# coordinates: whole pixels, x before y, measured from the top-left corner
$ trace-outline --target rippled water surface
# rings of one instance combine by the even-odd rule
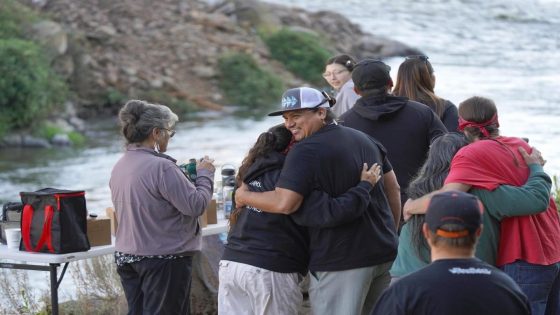
[[[493,98],[498,105],[502,134],[529,137],[531,143],[540,149],[548,161],[545,169],[552,174],[560,174],[560,112],[558,100],[560,96],[560,2],[552,0],[462,0],[379,0],[375,1],[337,0],[279,1],[273,2],[299,6],[312,10],[334,10],[346,16],[369,32],[401,41],[420,49],[429,56],[437,75],[437,93],[457,104],[466,98],[476,94]],[[104,213],[104,208],[111,205],[108,184],[111,168],[122,153],[122,144],[114,119],[103,122],[91,122],[93,143],[86,149],[0,149],[0,203],[18,199],[18,192],[48,187],[86,190],[88,207],[91,212]],[[217,164],[232,163],[238,165],[258,134],[273,124],[281,122],[281,118],[269,118],[259,121],[223,117],[199,122],[187,122],[179,124],[176,136],[171,140],[168,153],[180,160],[208,154],[215,158]],[[402,58],[386,60],[393,68],[393,78]],[[35,272],[34,279],[44,279]],[[49,282],[41,280],[42,287]]]
[[[334,10],[346,16],[369,32],[399,40],[424,51],[433,63],[437,78],[437,94],[457,104],[468,97],[476,94],[494,98],[499,108],[502,134],[529,137],[531,143],[539,148],[548,160],[546,168],[549,173],[560,174],[560,147],[557,143],[560,135],[559,83],[560,79],[560,5],[559,1],[437,0],[388,0],[368,1],[311,0],[307,1],[272,1],[306,8],[310,10]],[[92,212],[103,212],[105,207],[110,206],[108,183],[111,168],[123,151],[115,120],[91,123],[93,143],[86,149],[18,149],[0,150],[0,203],[18,198],[18,192],[47,187],[82,189],[87,191],[88,206]],[[180,123],[177,134],[170,143],[169,154],[181,160],[208,154],[216,158],[217,165],[230,162],[238,165],[259,133],[275,123],[281,122],[281,118],[270,118],[260,121],[245,120],[228,117],[219,117],[210,120]],[[393,68],[393,78],[402,58],[386,60]]]

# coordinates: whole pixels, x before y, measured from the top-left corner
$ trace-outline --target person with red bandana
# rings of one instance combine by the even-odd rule
[[[534,215],[509,217],[501,221],[501,231],[496,264],[517,282],[530,301],[532,314],[542,315],[558,314],[560,294],[560,222],[554,199],[551,199],[547,210]],[[463,101],[459,107],[459,130],[463,132],[471,143],[460,150],[453,158],[449,174],[441,191],[453,189],[464,191],[474,188],[493,190],[502,184],[520,186],[526,182],[530,170],[523,161],[522,152],[529,152],[533,149],[523,140],[519,138],[500,136],[499,131],[499,123],[497,109],[493,101],[489,99],[475,96]],[[404,208],[405,216],[414,213],[422,213],[427,208],[427,196],[407,202]]]

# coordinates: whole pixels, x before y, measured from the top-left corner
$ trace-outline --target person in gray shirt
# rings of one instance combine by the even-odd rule
[[[128,314],[189,314],[189,300],[192,272],[192,256],[201,249],[201,230],[198,223],[198,218],[204,211],[212,196],[214,172],[213,160],[206,156],[197,163],[197,177],[192,184],[176,164],[176,160],[165,154],[170,139],[176,132],[172,129],[179,118],[168,107],[131,99],[126,103],[119,113],[122,132],[127,144],[125,153],[114,166],[109,183],[113,203],[119,224],[116,233],[115,256],[117,268],[128,304]]]

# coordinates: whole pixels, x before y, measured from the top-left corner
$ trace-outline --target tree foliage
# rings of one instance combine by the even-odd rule
[[[0,39],[0,77],[0,124],[0,135],[11,128],[24,128],[31,127],[32,123],[43,118],[62,103],[67,93],[66,85],[59,79],[42,56],[39,46],[29,41],[18,39]]]
[[[268,109],[279,102],[282,93],[284,88],[282,81],[272,72],[262,69],[250,55],[242,53],[236,53],[223,56],[219,61],[219,65],[220,79],[219,84],[227,99],[231,104],[238,105],[245,108],[261,109]]]
[[[309,33],[293,31],[287,29],[283,29],[269,36],[264,36],[264,40],[268,47],[273,58],[281,62],[286,68],[297,76],[313,84],[318,85],[323,84],[323,79],[321,75],[324,69],[324,64],[331,54],[324,46],[320,38]]]

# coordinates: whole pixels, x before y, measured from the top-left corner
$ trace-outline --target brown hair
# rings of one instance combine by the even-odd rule
[[[345,54],[340,54],[342,55],[337,55],[328,59],[325,64],[325,66],[333,64],[338,64],[343,66],[350,72],[352,72],[354,67],[356,64],[355,59],[350,56]]]
[[[408,58],[399,66],[396,83],[392,93],[396,96],[406,97],[414,101],[420,102],[428,106],[435,112],[437,116],[441,118],[445,109],[445,104],[444,100],[437,96],[434,92],[435,82],[435,78],[433,75],[433,67],[427,59],[427,57],[423,56],[425,58]]]
[[[467,121],[477,123],[482,123],[491,120],[493,116],[497,114],[497,108],[494,102],[490,99],[478,96],[474,96],[465,100],[459,104],[458,113],[460,118]],[[467,127],[464,129],[468,132],[470,141],[474,137],[481,139],[486,138],[480,129],[476,127]],[[494,123],[484,127],[488,132],[491,138],[499,135],[498,123]]]
[[[247,173],[247,172],[250,167],[257,159],[265,156],[274,151],[279,152],[283,152],[289,145],[292,139],[292,134],[283,124],[279,124],[272,127],[266,132],[261,133],[253,146],[249,151],[247,155],[243,160],[240,167],[236,178],[237,186],[240,186]],[[232,212],[229,219],[230,226],[236,223],[238,217],[242,210],[242,208],[235,208]]]

